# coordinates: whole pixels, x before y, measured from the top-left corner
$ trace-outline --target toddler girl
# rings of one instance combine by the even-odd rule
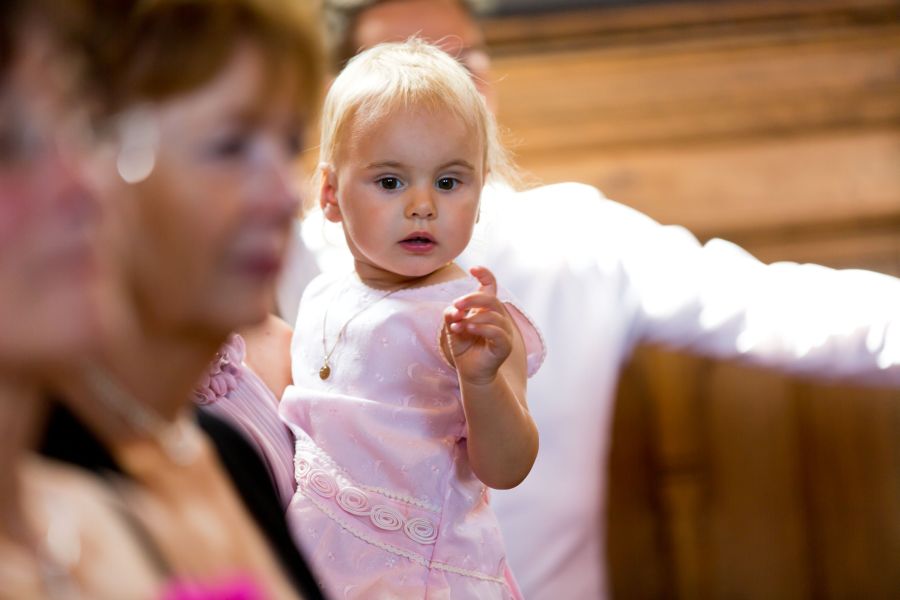
[[[468,244],[478,215],[480,193],[488,173],[510,168],[497,138],[496,125],[466,71],[452,57],[423,42],[379,45],[355,58],[334,82],[326,99],[320,152],[321,206],[328,220],[341,223],[354,260],[354,272],[319,276],[304,292],[292,344],[292,385],[286,391],[279,410],[296,435],[295,473],[298,487],[288,509],[292,529],[328,594],[335,598],[516,598],[519,593],[507,569],[500,531],[487,502],[487,487],[510,488],[524,480],[536,457],[538,437],[525,400],[526,378],[535,372],[543,358],[543,345],[536,329],[496,283],[489,269],[475,266],[468,274],[453,262]]]

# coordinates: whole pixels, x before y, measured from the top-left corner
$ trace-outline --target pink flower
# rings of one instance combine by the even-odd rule
[[[227,341],[220,349],[211,363],[206,374],[202,377],[194,389],[194,399],[197,404],[205,405],[214,403],[226,396],[236,387],[241,376],[240,366],[245,354],[245,344],[242,338],[237,334],[232,334]]]

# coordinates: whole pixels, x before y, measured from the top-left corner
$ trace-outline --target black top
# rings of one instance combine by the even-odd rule
[[[213,442],[221,462],[226,469],[246,508],[267,540],[296,589],[308,600],[325,599],[304,560],[291,539],[277,493],[262,459],[240,433],[216,416],[201,410],[197,414],[198,424]],[[68,409],[54,402],[40,448],[41,455],[77,466],[102,476],[110,474],[128,477],[103,445]],[[131,518],[128,523],[137,533],[141,544],[147,548],[150,559],[167,571],[160,554],[144,531]]]

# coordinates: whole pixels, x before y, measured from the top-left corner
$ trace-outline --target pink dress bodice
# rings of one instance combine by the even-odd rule
[[[295,472],[298,488],[289,506],[288,519],[296,538],[331,598],[516,598],[517,589],[507,570],[502,537],[488,502],[487,488],[473,475],[466,453],[466,425],[456,372],[439,349],[443,310],[456,298],[477,289],[477,280],[467,277],[437,285],[403,290],[386,297],[384,292],[364,286],[357,277],[321,277],[311,283],[304,294],[292,344],[293,385],[286,391],[279,410],[296,435]],[[538,331],[502,290],[500,294],[525,339],[529,376],[537,370],[545,352]],[[330,377],[323,381],[319,375],[325,353],[333,348]],[[323,323],[327,328],[323,350]]]

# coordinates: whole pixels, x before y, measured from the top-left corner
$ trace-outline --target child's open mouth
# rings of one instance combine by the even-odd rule
[[[416,253],[424,253],[433,249],[437,243],[432,236],[424,232],[416,232],[398,242],[405,250]]]

